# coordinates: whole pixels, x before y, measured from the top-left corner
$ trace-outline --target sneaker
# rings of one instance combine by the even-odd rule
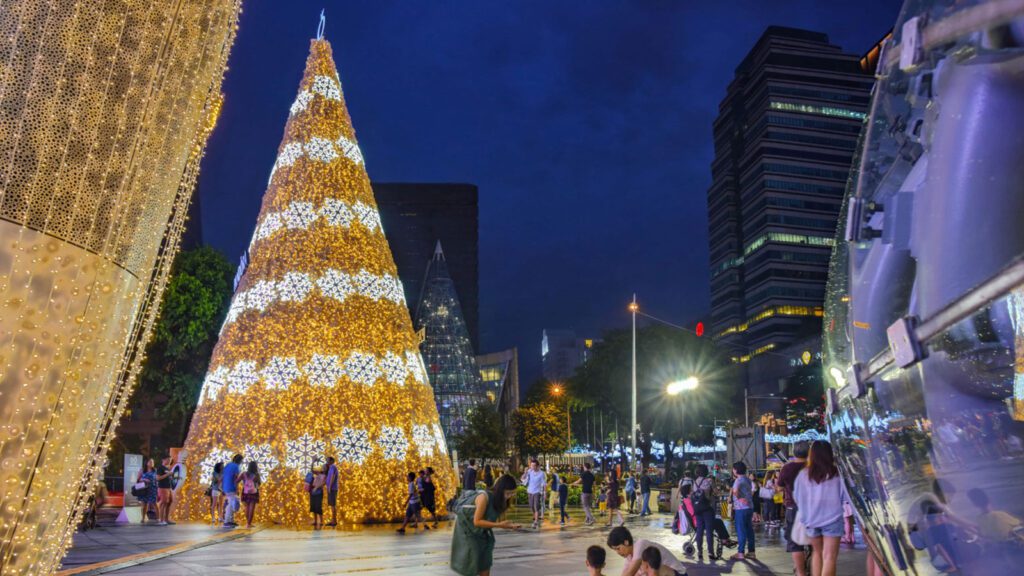
[[[560,523],[561,526],[565,526],[565,521],[563,520],[561,520]]]
[[[160,521],[155,524],[159,526],[164,526],[168,525],[168,523],[164,521]]]
[[[755,553],[756,552],[751,551],[746,554],[746,559],[752,560],[756,560],[757,559]]]
[[[169,520],[164,523],[167,525],[174,525],[177,523]]]
[[[745,559],[743,553],[735,553],[732,558],[733,560],[742,561]]]
[[[532,529],[536,530],[537,528],[538,530],[539,526],[538,522],[534,521],[532,524]]]
[[[224,523],[222,526],[222,527],[227,528],[234,528],[236,525],[232,523]]]

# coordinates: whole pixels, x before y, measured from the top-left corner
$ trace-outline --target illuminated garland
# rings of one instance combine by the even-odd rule
[[[344,523],[397,520],[404,514],[406,473],[432,466],[437,473],[438,501],[444,503],[458,485],[445,449],[445,439],[405,299],[347,111],[327,41],[315,40],[289,117],[254,232],[248,261],[212,356],[185,446],[190,474],[182,490],[180,517],[209,520],[209,502],[205,495],[213,466],[237,454],[259,466],[263,482],[255,521],[308,527],[308,504],[300,480],[312,465],[334,455],[341,475],[338,516]]]

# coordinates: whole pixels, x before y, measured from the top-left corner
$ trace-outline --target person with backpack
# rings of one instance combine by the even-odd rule
[[[252,529],[252,522],[256,505],[259,501],[259,488],[262,482],[258,469],[257,462],[250,460],[246,472],[241,475],[241,481],[242,489],[241,500],[245,507],[246,525],[246,529]]]
[[[718,559],[713,542],[713,529],[715,518],[714,504],[716,500],[713,481],[709,476],[709,470],[706,465],[701,464],[696,467],[697,478],[694,482],[690,497],[696,522],[696,541],[698,553],[698,559],[703,560],[703,541],[707,543],[710,559],[714,560]]]
[[[304,485],[304,489],[309,495],[309,508],[310,512],[313,516],[313,530],[320,530],[323,526],[323,496],[326,479],[323,469],[319,464],[314,463],[311,468],[305,479]]]
[[[513,530],[519,530],[521,525],[506,521],[499,521],[500,516],[507,510],[509,501],[515,497],[517,482],[511,475],[503,474],[494,484],[491,490],[465,490],[451,507],[455,513],[456,520],[452,538],[450,567],[454,572],[463,576],[489,576],[492,565],[495,540],[493,529],[498,528]]]

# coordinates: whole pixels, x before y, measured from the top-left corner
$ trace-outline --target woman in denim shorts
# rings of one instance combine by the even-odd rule
[[[836,566],[840,540],[845,531],[844,504],[851,502],[834,461],[833,449],[828,441],[816,441],[811,445],[806,468],[795,478],[793,494],[799,511],[798,520],[804,524],[811,539],[812,554],[811,565],[813,576],[835,576]]]

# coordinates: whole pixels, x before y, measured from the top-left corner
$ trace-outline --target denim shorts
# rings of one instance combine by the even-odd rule
[[[841,517],[837,520],[822,527],[807,527],[808,536],[813,537],[825,536],[828,537],[842,537],[845,533],[845,519]]]

